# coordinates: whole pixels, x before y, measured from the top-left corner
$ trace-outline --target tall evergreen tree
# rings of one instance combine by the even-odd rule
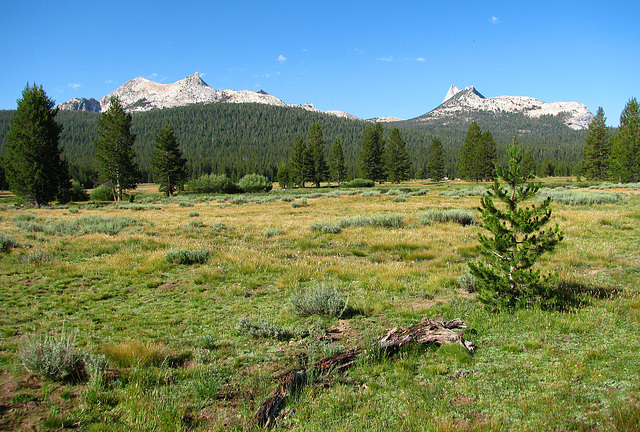
[[[478,149],[477,171],[474,176],[473,180],[493,180],[495,176],[495,164],[497,161],[497,149],[491,132],[489,130],[482,132],[479,142]]]
[[[62,128],[55,120],[58,110],[54,108],[55,102],[48,97],[42,87],[38,87],[34,84],[31,88],[28,84],[22,93],[22,98],[17,101],[18,105],[16,114],[12,117],[10,130],[7,136],[5,164],[5,175],[11,191],[15,194],[24,198],[32,205],[39,207],[45,206],[58,195],[65,196],[65,191],[71,189],[68,164],[61,158],[62,150],[59,146],[59,139]]]
[[[388,180],[394,183],[399,183],[409,178],[411,167],[411,162],[406,149],[406,145],[400,134],[399,128],[394,128],[391,133],[386,143],[385,156],[385,167]]]
[[[583,152],[582,171],[586,178],[590,180],[604,180],[608,174],[610,151],[609,135],[603,108],[599,107],[596,115],[588,127],[588,134],[585,140],[585,145]]]
[[[383,128],[379,122],[374,126],[367,126],[363,134],[359,156],[359,166],[360,174],[363,178],[381,182],[384,177],[384,160],[383,156],[385,144],[383,136]]]
[[[329,175],[329,168],[326,162],[325,153],[326,144],[324,140],[322,130],[318,123],[313,123],[308,135],[307,144],[307,153],[308,157],[307,166],[307,172],[309,180],[315,183],[316,187],[320,187],[320,182],[325,181]]]
[[[165,193],[170,198],[176,190],[183,190],[185,182],[187,178],[186,159],[183,158],[174,133],[171,127],[165,124],[156,137],[152,162],[154,170],[155,182],[159,184],[159,191]]]
[[[125,112],[119,100],[115,97],[110,100],[109,108],[102,114],[98,121],[98,138],[95,143],[96,151],[96,157],[99,163],[100,181],[111,186],[115,201],[121,201],[124,190],[136,188],[139,174],[137,165],[134,160],[135,154],[133,147],[135,136],[131,132],[131,125],[132,119],[131,114]]]
[[[461,150],[457,175],[460,178],[470,180],[475,180],[478,178],[479,170],[479,151],[478,153],[479,144],[482,132],[477,122],[473,121],[469,127]]]
[[[428,163],[428,169],[429,177],[434,181],[439,182],[444,178],[445,174],[445,166],[443,146],[439,138],[435,137],[432,141],[431,147],[429,152]]]
[[[481,200],[482,227],[490,232],[491,236],[479,234],[480,250],[485,262],[469,262],[469,268],[479,284],[479,299],[493,309],[507,309],[538,305],[553,301],[551,293],[541,278],[539,270],[532,269],[541,253],[552,251],[564,237],[557,226],[546,230],[542,229],[549,221],[551,214],[549,197],[539,205],[533,204],[523,208],[522,203],[534,197],[541,185],[528,182],[530,175],[522,170],[522,147],[518,146],[514,137],[512,146],[507,146],[507,168],[496,167],[497,175],[506,183],[506,187],[501,186],[497,177],[493,186]],[[495,207],[494,198],[502,202],[502,209]]]
[[[341,142],[337,137],[332,147],[331,157],[330,164],[330,171],[331,179],[335,181],[340,185],[341,181],[343,181],[346,175],[346,167],[345,162],[344,155]]]
[[[618,181],[625,182],[636,182],[640,181],[640,110],[636,98],[632,98],[626,105],[620,117],[620,125],[618,129],[618,133],[614,136],[611,150],[610,171],[610,176]]]
[[[305,187],[306,176],[305,175],[305,160],[307,156],[306,144],[303,138],[299,138],[291,150],[289,162],[290,174],[293,183],[297,184],[300,187]]]

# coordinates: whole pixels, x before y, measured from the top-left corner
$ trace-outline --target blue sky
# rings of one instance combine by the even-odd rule
[[[640,2],[634,1],[402,1],[199,1],[59,1],[3,0],[0,6],[0,57],[0,109],[14,109],[27,82],[42,85],[49,96],[59,103],[75,97],[100,98],[138,75],[169,84],[199,71],[205,81],[215,89],[264,90],[290,104],[314,103],[317,108],[342,110],[363,118],[386,116],[405,118],[417,117],[440,105],[450,85],[462,88],[472,85],[486,97],[505,95],[530,96],[546,102],[573,101],[584,103],[593,113],[602,105],[610,125],[618,126],[620,113],[630,98],[640,96]]]

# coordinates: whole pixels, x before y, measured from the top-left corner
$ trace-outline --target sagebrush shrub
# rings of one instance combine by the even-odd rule
[[[467,210],[461,209],[427,209],[424,214],[418,216],[418,220],[424,225],[429,225],[435,222],[454,222],[463,226],[476,224],[476,219],[473,213]]]
[[[300,292],[291,297],[291,303],[295,314],[300,316],[321,315],[325,315],[339,317],[343,314],[347,306],[347,302],[340,294],[339,290],[333,286],[323,284],[319,284],[303,292]]]
[[[0,252],[4,252],[8,251],[13,248],[17,245],[16,241],[10,236],[4,232],[0,232]]]
[[[246,318],[241,318],[237,327],[238,332],[243,333],[248,333],[254,337],[275,339],[280,340],[287,340],[292,338],[293,334],[289,331],[276,324],[261,320],[254,322]]]
[[[36,336],[28,337],[19,347],[19,355],[22,362],[25,367],[29,372],[36,373],[56,381],[78,381],[86,377],[85,367],[83,356],[78,350],[75,345],[75,338],[63,334],[57,335]]]
[[[373,180],[358,178],[349,181],[341,183],[340,187],[349,188],[360,188],[364,187],[366,188],[375,186],[375,182]]]

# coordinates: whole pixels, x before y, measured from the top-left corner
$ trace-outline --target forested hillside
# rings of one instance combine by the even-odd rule
[[[151,168],[151,156],[155,137],[165,123],[172,127],[188,164],[191,175],[206,173],[224,173],[234,181],[248,173],[259,173],[275,180],[278,164],[286,160],[293,145],[299,138],[306,138],[312,124],[316,122],[321,126],[326,142],[331,143],[338,137],[342,143],[349,177],[356,176],[357,158],[361,139],[367,122],[346,119],[293,107],[280,107],[249,103],[245,104],[218,104],[194,105],[134,114],[132,130],[137,136],[135,150],[142,173],[141,181],[152,181]],[[562,126],[558,119],[533,119],[520,115],[508,115],[496,119],[491,117],[476,119],[483,130],[491,130],[496,141],[500,161],[505,147],[515,134],[526,149],[531,149],[539,166],[546,160],[555,163],[558,175],[568,174],[580,163],[585,135]],[[447,174],[455,175],[459,151],[471,120],[443,126],[425,124],[417,120],[385,124],[385,139],[394,127],[399,127],[412,161],[412,174],[419,175],[425,171],[430,143],[435,136],[439,137],[443,144]],[[57,118],[64,127],[61,137],[64,152],[72,167],[72,176],[88,185],[95,169],[94,142],[96,138],[98,113],[67,111],[60,111]],[[13,111],[0,111],[0,154],[4,155],[4,146]],[[330,148],[329,143],[325,152],[328,160]]]

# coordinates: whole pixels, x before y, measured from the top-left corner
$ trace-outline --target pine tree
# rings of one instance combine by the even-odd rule
[[[334,180],[340,185],[341,181],[345,179],[346,173],[346,168],[345,164],[344,155],[341,142],[337,137],[332,147],[331,159],[330,164],[330,173],[332,180]]]
[[[431,148],[429,152],[428,163],[428,168],[429,176],[432,180],[437,182],[441,181],[444,177],[445,173],[445,168],[444,153],[442,143],[439,138],[435,137],[432,141]]]
[[[136,188],[139,174],[137,165],[134,160],[135,154],[133,147],[135,136],[131,132],[131,125],[132,119],[131,114],[125,112],[121,104],[117,98],[112,98],[108,110],[103,113],[98,121],[98,138],[95,143],[96,151],[96,157],[99,163],[100,179],[104,184],[108,184],[112,188],[114,200],[121,202],[124,190]]]
[[[614,136],[611,150],[610,171],[610,176],[618,181],[625,182],[636,182],[640,181],[640,111],[638,103],[636,99],[632,98],[626,105],[620,117],[620,125],[618,129],[618,133]]]
[[[18,100],[17,110],[11,121],[11,127],[7,136],[5,164],[5,175],[11,191],[27,200],[29,204],[39,207],[46,205],[58,195],[61,201],[66,201],[66,193],[70,188],[70,180],[68,164],[61,158],[62,150],[59,146],[59,139],[62,128],[55,120],[58,110],[54,108],[55,103],[46,94],[42,87],[38,87],[34,84],[31,88],[28,84],[22,93],[22,99]]]
[[[522,147],[518,146],[514,137],[512,146],[507,146],[507,168],[496,167],[497,176],[506,182],[506,188],[500,185],[497,177],[494,181],[494,185],[481,200],[482,227],[492,233],[491,237],[479,233],[480,251],[484,258],[484,262],[470,262],[469,267],[479,286],[479,299],[493,309],[508,309],[548,303],[553,301],[539,270],[532,269],[539,256],[545,252],[551,252],[564,237],[558,226],[545,230],[541,229],[548,223],[551,216],[550,199],[548,198],[539,205],[521,206],[523,202],[534,197],[541,185],[528,182],[530,175],[522,169]],[[494,198],[502,202],[504,209],[498,209],[494,203]]]
[[[307,155],[306,145],[304,139],[300,138],[293,147],[291,151],[289,162],[290,174],[292,182],[304,188],[306,179],[305,174],[305,160]]]
[[[479,140],[478,150],[477,171],[474,180],[493,180],[495,177],[495,164],[497,161],[497,149],[491,132],[487,130],[482,133]]]
[[[386,143],[385,155],[385,167],[388,180],[394,183],[399,183],[409,178],[411,167],[410,159],[406,149],[406,145],[400,134],[399,128],[394,128],[391,133]]]
[[[603,180],[607,178],[610,152],[608,130],[606,123],[606,118],[602,107],[599,107],[596,115],[588,127],[588,134],[585,140],[585,145],[583,152],[582,171],[586,178],[590,180]]]
[[[325,149],[326,145],[323,136],[322,131],[318,123],[313,123],[308,135],[307,144],[307,153],[308,157],[307,166],[307,172],[309,180],[315,183],[316,187],[320,187],[320,182],[325,181],[329,175],[329,170],[325,158]]]
[[[165,192],[168,197],[172,196],[176,190],[182,190],[187,177],[186,160],[182,155],[172,128],[165,124],[156,137],[152,162],[154,171],[155,182],[159,184],[159,192]]]
[[[477,122],[473,121],[468,129],[464,143],[461,149],[458,171],[457,176],[460,178],[470,180],[477,180],[479,173],[479,144],[482,132]]]
[[[385,144],[383,137],[383,128],[379,122],[374,126],[368,126],[363,133],[359,156],[359,164],[360,174],[363,178],[375,181],[382,181],[384,177],[384,161],[383,156]]]
[[[290,186],[291,182],[290,168],[288,162],[280,162],[277,173],[277,180],[279,184],[280,188],[285,189]]]
[[[522,169],[523,173],[528,174],[535,177],[537,167],[536,166],[536,162],[532,152],[529,150],[527,150],[524,155],[522,162]]]

